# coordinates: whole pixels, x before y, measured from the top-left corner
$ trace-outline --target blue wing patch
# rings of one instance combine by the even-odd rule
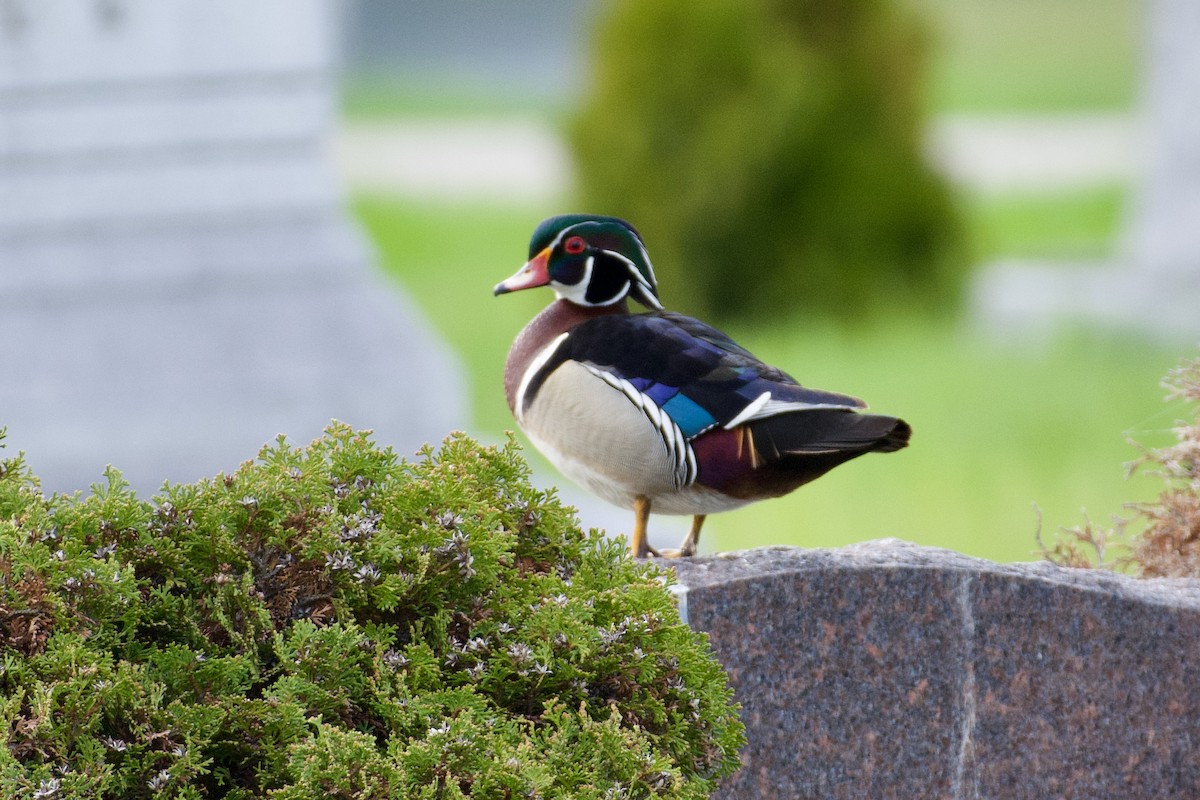
[[[714,425],[716,421],[711,413],[682,393],[677,393],[660,406],[680,428],[686,438],[690,440],[704,430]]]
[[[649,398],[677,424],[686,439],[690,440],[700,433],[716,424],[716,420],[712,414],[693,399],[684,394],[676,387],[642,378],[634,378],[628,381],[635,388]]]

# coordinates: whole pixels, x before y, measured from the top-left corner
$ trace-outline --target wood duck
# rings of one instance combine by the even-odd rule
[[[720,331],[693,318],[662,309],[651,263],[640,235],[627,221],[612,217],[568,213],[542,221],[531,236],[528,260],[515,275],[495,286],[494,295],[549,285],[558,297],[517,335],[506,361],[504,384],[509,407],[528,438],[565,474],[601,498],[636,512],[630,550],[636,558],[659,553],[648,546],[646,531],[649,512],[693,515],[691,529],[677,552],[664,551],[663,555],[693,556],[706,515],[788,493],[846,461],[869,452],[893,452],[906,446],[912,429],[895,417],[858,413],[866,404],[855,397],[803,387],[783,371],[765,364]],[[650,311],[631,314],[627,303],[630,297]]]

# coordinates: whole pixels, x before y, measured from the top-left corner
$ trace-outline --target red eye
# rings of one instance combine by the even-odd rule
[[[586,244],[582,237],[578,236],[573,236],[564,241],[564,251],[568,254],[577,255],[583,252],[586,248]]]

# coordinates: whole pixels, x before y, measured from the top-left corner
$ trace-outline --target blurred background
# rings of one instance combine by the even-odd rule
[[[471,380],[472,431],[489,440],[513,426],[499,388],[503,359],[512,336],[550,299],[533,292],[493,299],[487,287],[520,265],[533,224],[548,214],[581,208],[626,215],[646,237],[667,305],[718,323],[754,352],[811,385],[847,391],[914,424],[913,446],[902,454],[858,461],[787,497],[709,519],[705,545],[718,550],[779,542],[822,547],[889,535],[1001,560],[1030,559],[1039,525],[1048,531],[1110,516],[1158,491],[1153,478],[1124,475],[1138,448],[1166,442],[1182,409],[1164,404],[1158,379],[1196,344],[1198,334],[1064,315],[1007,318],[977,293],[987,272],[1020,266],[1104,272],[1125,261],[1146,159],[1143,114],[1149,80],[1152,4],[1136,0],[897,0],[893,2],[517,2],[495,5],[358,0],[349,4],[344,37],[344,101],[337,159],[385,269],[411,292],[462,357]],[[590,505],[529,450],[543,483],[556,484],[583,509],[583,523],[628,528],[626,515]],[[656,541],[676,536],[670,518],[655,517]],[[1042,289],[1000,286],[992,291],[1028,292],[1036,306]]]
[[[1184,408],[1165,403],[1159,379],[1200,342],[1200,62],[1200,7],[1191,0],[513,0],[503,3],[395,0],[0,0],[0,339],[0,425],[54,492],[85,488],[111,460],[142,490],[231,469],[280,431],[303,443],[336,416],[407,453],[457,427],[496,443],[513,427],[500,382],[511,339],[551,299],[548,290],[493,298],[491,287],[521,266],[534,225],[548,215],[578,209],[625,216],[644,233],[667,307],[702,317],[805,384],[854,394],[914,425],[913,446],[899,454],[861,459],[786,497],[709,519],[702,551],[788,543],[816,548],[891,536],[1003,561],[1033,558],[1037,532],[1108,518],[1159,490],[1153,476],[1125,476],[1139,449],[1168,443]],[[632,517],[574,489],[527,446],[537,480],[580,508],[583,524],[626,533]],[[671,547],[685,532],[686,520],[655,516],[651,541]]]
[[[783,499],[709,519],[705,544],[714,550],[782,543],[823,547],[889,535],[1000,560],[1031,559],[1038,525],[1048,531],[1121,513],[1123,502],[1153,498],[1156,480],[1125,474],[1137,447],[1163,444],[1183,410],[1164,404],[1159,378],[1195,347],[1196,335],[1064,315],[1006,323],[972,291],[983,273],[1017,263],[1102,272],[1128,259],[1128,234],[1145,165],[1144,106],[1150,69],[1151,3],[1136,0],[940,0],[761,2],[512,2],[500,7],[361,0],[350,4],[344,43],[344,112],[338,151],[358,216],[376,243],[384,267],[415,296],[467,365],[472,391],[472,431],[489,440],[512,426],[499,386],[506,347],[548,297],[529,292],[494,300],[486,288],[520,264],[532,225],[549,214],[574,208],[622,213],[643,230],[669,307],[716,321],[749,349],[812,385],[854,393],[914,426],[913,447],[893,457],[864,458]],[[629,525],[585,503],[529,450],[542,482],[557,483],[583,507],[583,524]],[[657,516],[655,540],[672,539]]]

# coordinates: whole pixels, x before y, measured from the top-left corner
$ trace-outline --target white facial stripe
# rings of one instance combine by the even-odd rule
[[[524,398],[532,378],[541,370],[554,354],[559,347],[569,336],[569,332],[564,332],[554,339],[533,358],[522,377],[517,389],[514,401],[515,414],[519,423],[523,423]]]
[[[629,293],[630,283],[626,282],[621,291],[612,297],[600,302],[590,300],[586,297],[594,266],[594,256],[589,256],[586,262],[583,278],[576,284],[570,285],[561,284],[555,281],[551,282],[558,297],[567,299],[579,305],[594,307],[600,307],[612,305],[620,301]]]
[[[556,248],[563,238],[566,233],[571,228],[565,228],[559,232],[559,233],[552,242],[547,246],[551,249]]]
[[[618,252],[606,249],[601,252],[618,259],[626,264],[630,279],[615,297],[599,302],[587,301],[586,292],[591,279],[594,263],[594,257],[589,257],[582,280],[573,285],[566,285],[552,280],[550,284],[559,299],[567,299],[579,305],[598,307],[613,305],[626,297],[632,287],[632,282],[636,281],[643,291],[642,295],[650,300],[653,307],[662,310],[662,305],[657,302],[654,287],[655,278],[648,254],[640,239],[634,235],[640,254],[649,273],[649,278],[642,274],[632,260]],[[553,249],[558,247],[568,232],[574,230],[574,225],[561,230],[548,247]]]
[[[640,239],[636,239],[638,243],[639,251],[642,257],[642,259],[649,273],[649,283],[656,283],[656,277],[648,253],[645,248]],[[643,280],[643,284],[647,281]]]
[[[631,280],[637,282],[642,288],[646,296],[654,298],[655,294],[652,283],[646,278],[636,266],[632,260],[617,252],[605,249],[605,253],[625,263]],[[643,248],[639,247],[641,253],[643,254],[644,261],[651,272],[651,276],[653,276],[653,272],[649,265],[648,256]],[[623,298],[629,291],[629,285],[621,295]],[[661,304],[656,306],[661,309]]]

